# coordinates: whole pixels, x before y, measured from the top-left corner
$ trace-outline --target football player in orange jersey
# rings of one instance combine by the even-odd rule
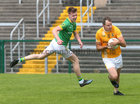
[[[98,30],[96,34],[96,46],[97,50],[102,52],[102,58],[107,70],[109,74],[108,78],[109,78],[111,82],[114,87],[114,95],[125,95],[122,93],[118,90],[119,86],[120,74],[121,69],[123,66],[123,64],[122,59],[120,46],[122,47],[126,47],[126,43],[119,28],[113,25],[112,26],[112,21],[110,17],[105,17],[103,20],[103,27]],[[108,45],[108,41],[112,38],[118,38],[109,44],[111,45],[109,46]],[[115,49],[111,48],[110,46],[117,46],[115,45],[119,45],[119,47]]]

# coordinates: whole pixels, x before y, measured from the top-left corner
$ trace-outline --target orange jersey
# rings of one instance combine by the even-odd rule
[[[96,34],[96,42],[100,42],[102,46],[107,46],[107,44],[109,40],[109,39],[114,38],[118,38],[122,36],[122,34],[119,28],[113,25],[112,28],[113,29],[109,32],[106,32],[103,27],[98,30]],[[113,58],[117,57],[121,54],[121,50],[119,45],[119,47],[115,49],[106,49],[102,51],[102,58]]]

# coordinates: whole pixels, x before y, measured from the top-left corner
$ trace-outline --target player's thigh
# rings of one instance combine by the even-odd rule
[[[57,44],[56,40],[54,39],[52,43],[53,43],[52,46],[52,50],[57,53],[60,54],[64,55],[62,54],[65,53],[66,49],[67,48],[63,45],[61,45]]]
[[[48,55],[54,53],[55,50],[54,49],[53,45],[55,42],[55,40],[52,40],[48,46],[45,47],[47,48],[43,51],[43,55],[44,54]]]
[[[75,59],[76,59],[76,55],[75,54],[74,55],[72,51],[67,48],[63,49],[63,50],[61,54],[64,58],[68,59],[72,59],[70,60]]]
[[[108,69],[107,70],[110,76],[114,78],[115,80],[118,76],[117,70],[113,67]]]
[[[113,60],[110,58],[103,58],[103,61],[110,76],[111,75],[113,77],[117,77],[117,69],[115,68],[115,64]]]
[[[112,59],[113,58],[103,58],[103,61],[107,70],[113,67],[115,68],[115,65]]]

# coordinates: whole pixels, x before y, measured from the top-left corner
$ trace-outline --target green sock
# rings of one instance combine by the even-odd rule
[[[25,61],[25,60],[24,56],[23,58],[20,58],[19,61],[21,62]]]
[[[76,77],[79,79],[77,80],[81,81],[83,79],[81,75]]]

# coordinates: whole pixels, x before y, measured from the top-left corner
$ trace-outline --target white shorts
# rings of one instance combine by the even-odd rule
[[[43,52],[43,53],[46,52],[50,54],[54,53],[55,52],[62,55],[64,58],[70,58],[68,57],[72,56],[73,52],[71,51],[63,45],[58,45],[55,39],[53,39],[50,44]]]
[[[121,57],[121,55],[115,58],[103,58],[103,61],[107,69],[109,69],[113,67],[117,70],[118,69],[123,67],[122,55]]]

